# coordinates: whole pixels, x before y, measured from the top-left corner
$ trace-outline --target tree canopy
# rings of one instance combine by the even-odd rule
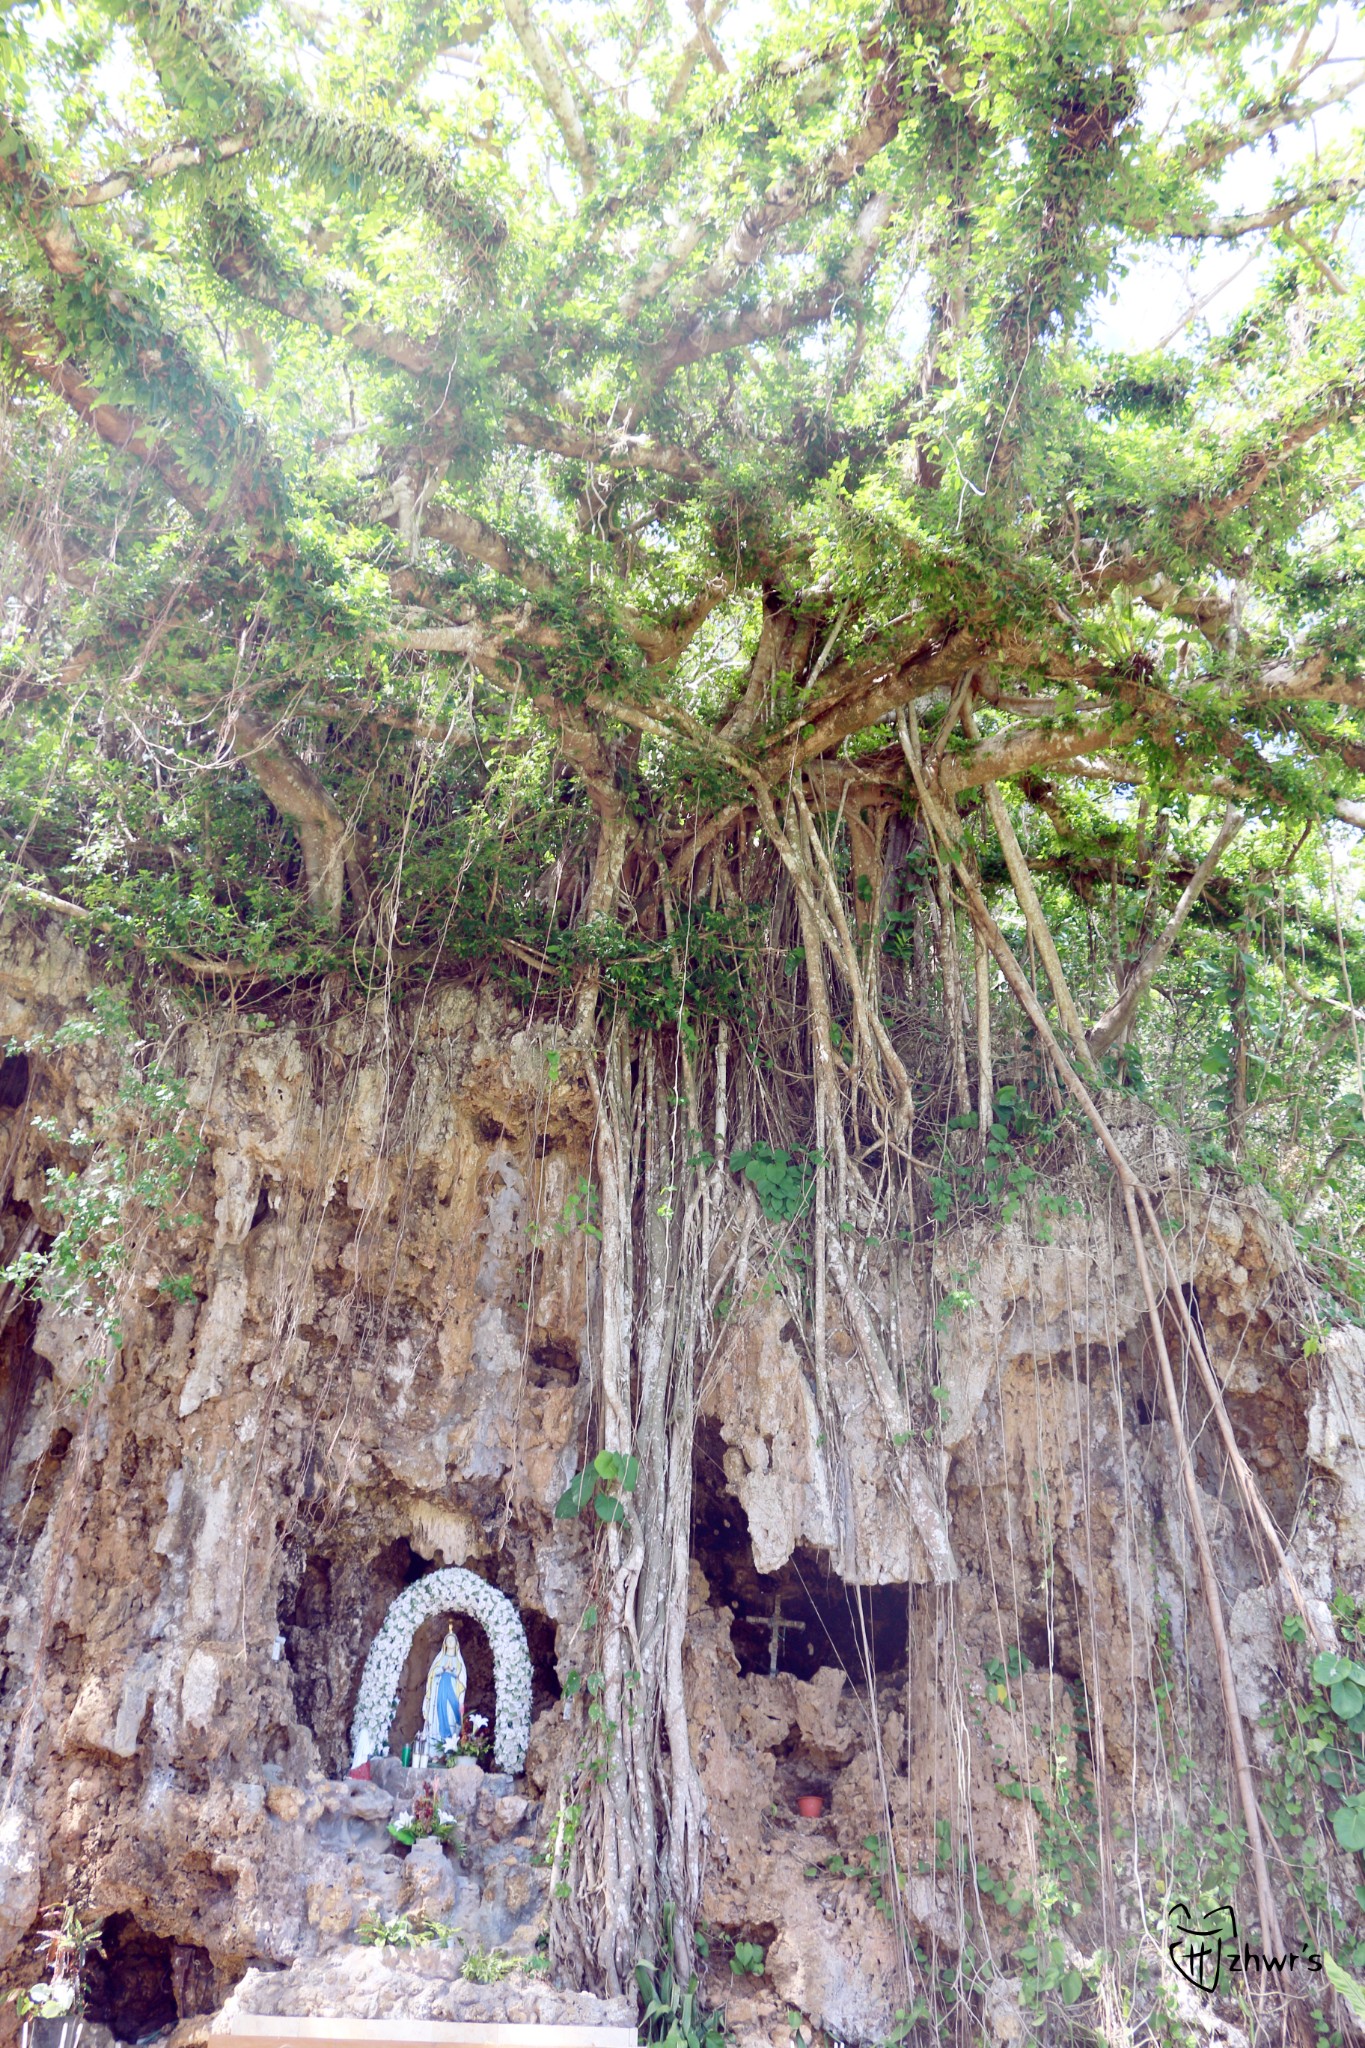
[[[898,720],[922,707],[938,798],[990,844],[985,880],[1003,879],[1002,784],[1057,913],[1083,916],[1092,971],[1099,890],[1113,931],[1091,996],[1100,1053],[1129,1033],[1162,917],[1193,877],[1197,923],[1283,915],[1336,974],[1319,888],[1285,884],[1314,865],[1322,820],[1363,824],[1359,564],[1362,337],[1354,206],[1365,172],[1342,110],[1359,80],[1321,9],[1199,0],[1182,7],[776,9],[752,16],[416,8],[13,7],[6,16],[1,335],[8,363],[5,809],[14,887],[52,891],[95,915],[100,933],[217,985],[494,960],[529,993],[606,984],[645,1022],[674,1016],[668,923],[687,922],[694,998],[741,1008],[759,978],[744,847],[777,843],[790,797],[836,819],[858,927],[905,938],[914,884],[885,828],[918,806]],[[1105,294],[1154,251],[1234,245],[1258,261],[1256,292],[1230,326],[1174,318],[1166,346],[1139,354],[1094,343]],[[1203,865],[1207,800],[1252,819],[1235,882]]]
[[[6,358],[3,819],[10,888],[76,905],[105,943],[254,994],[343,967],[367,980],[485,962],[538,998],[624,1001],[636,1022],[675,1022],[680,1001],[740,1015],[770,977],[763,848],[800,867],[798,804],[830,821],[848,934],[909,956],[917,901],[913,719],[942,811],[960,816],[988,895],[1027,864],[1047,900],[1100,1053],[1128,1046],[1170,910],[1243,939],[1200,956],[1185,1004],[1230,972],[1234,1011],[1341,999],[1319,826],[1365,823],[1360,616],[1362,331],[1356,203],[1365,174],[1348,104],[1359,77],[1317,5],[885,6],[752,10],[395,6],[373,10],[152,4],[11,7],[0,52],[0,333]],[[1142,354],[1099,343],[1107,294],[1156,253],[1235,246],[1255,261],[1255,289],[1230,324],[1172,314],[1167,344]],[[1258,983],[1269,919],[1300,955],[1301,977]],[[1220,874],[1203,860],[1220,818],[1249,821]],[[687,928],[687,994],[670,968]]]

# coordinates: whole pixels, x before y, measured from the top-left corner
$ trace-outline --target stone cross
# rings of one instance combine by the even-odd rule
[[[747,1625],[768,1630],[770,1635],[770,1654],[769,1675],[777,1675],[781,1638],[789,1631],[804,1631],[806,1626],[802,1621],[783,1618],[781,1596],[779,1592],[775,1597],[772,1618],[757,1616],[739,1618]]]

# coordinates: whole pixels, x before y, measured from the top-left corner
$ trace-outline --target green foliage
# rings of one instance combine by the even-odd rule
[[[738,1977],[749,1975],[756,1977],[763,1976],[765,1965],[765,1953],[761,1944],[739,1941],[735,1945],[730,1961],[731,1972]]]
[[[142,1237],[197,1225],[198,1217],[179,1208],[179,1199],[203,1147],[191,1126],[181,1079],[158,1064],[154,1044],[135,1035],[124,998],[98,988],[90,997],[91,1018],[71,1020],[47,1038],[8,1045],[7,1051],[37,1059],[83,1045],[106,1055],[114,1073],[113,1099],[95,1113],[90,1125],[64,1130],[52,1117],[34,1116],[33,1128],[76,1164],[52,1163],[45,1172],[45,1205],[61,1221],[46,1247],[23,1250],[0,1271],[1,1280],[67,1314],[84,1313],[111,1353],[122,1344],[120,1301]],[[108,1370],[108,1355],[90,1357],[76,1397],[86,1404]],[[164,1279],[162,1289],[173,1300],[193,1299],[197,1290],[192,1273]]]
[[[20,2022],[40,2020],[78,2021],[85,2008],[85,1971],[91,1955],[104,1956],[101,1944],[102,1921],[84,1922],[69,1901],[64,1907],[60,1923],[41,1932],[36,1945],[44,1958],[46,1978],[27,1986],[15,1987],[6,1996],[5,2003],[14,2003]]]
[[[773,1222],[795,1222],[804,1214],[812,1198],[816,1172],[822,1160],[819,1153],[792,1152],[761,1142],[732,1151],[729,1170],[743,1176],[753,1186],[764,1214]]]
[[[1365,1852],[1365,1664],[1325,1651],[1314,1658],[1310,1671],[1313,1682],[1325,1699],[1336,1729],[1308,1740],[1307,1753],[1316,1760],[1316,1774],[1324,1784],[1344,1796],[1331,1815],[1334,1834],[1342,1849]]]
[[[639,1475],[639,1461],[635,1455],[604,1450],[597,1453],[590,1465],[578,1472],[558,1500],[554,1511],[557,1519],[572,1519],[592,1504],[598,1522],[605,1523],[625,1523],[625,1511],[618,1494],[629,1495],[635,1491]]]
[[[867,1860],[848,1862],[839,1851],[823,1861],[806,1867],[804,1873],[807,1878],[815,1878],[823,1874],[868,1885],[868,1898],[888,1922],[894,1922],[895,1909],[891,1886],[892,1861],[889,1846],[881,1836],[873,1834],[864,1838],[862,1846]]]
[[[371,1909],[362,1915],[356,1930],[356,1939],[361,1945],[403,1949],[433,1945],[447,1946],[451,1936],[451,1929],[447,1924],[418,1912],[400,1915],[387,1919]]]
[[[729,2039],[722,2012],[703,2009],[699,2001],[697,1976],[693,1973],[684,1989],[670,1965],[636,1965],[635,1976],[641,2002],[639,2029],[642,2040],[653,2048],[724,2048]]]
[[[548,1957],[540,1952],[521,1957],[508,1956],[501,1948],[490,1951],[478,1946],[466,1950],[461,1969],[461,1976],[467,1981],[485,1984],[502,1982],[514,1975],[542,1976],[549,1971]]]
[[[1323,1968],[1331,1987],[1343,1998],[1355,2020],[1365,2022],[1365,1985],[1342,1968],[1329,1952],[1323,1951]]]

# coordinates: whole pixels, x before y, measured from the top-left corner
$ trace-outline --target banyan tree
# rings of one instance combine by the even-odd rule
[[[1102,1186],[1140,1281],[1219,1673],[1249,1905],[1270,1949],[1289,1911],[1255,1776],[1185,1423],[1187,1381],[1203,1389],[1236,1499],[1306,1655],[1329,1650],[1230,1417],[1123,1109],[1141,1096],[1192,1130],[1205,1169],[1269,1181],[1297,1227],[1313,1300],[1352,1301],[1363,1186],[1355,831],[1365,829],[1360,490],[1365,373],[1354,64],[1334,10],[1268,0],[773,4],[300,7],[286,0],[11,7],[0,46],[1,900],[64,923],[111,979],[250,1010],[410,1002],[452,976],[489,984],[556,1031],[546,1082],[586,1091],[593,1157],[575,1218],[597,1245],[593,1455],[564,1511],[595,1517],[602,1564],[596,1700],[613,1737],[581,1781],[552,1942],[596,1984],[629,1987],[645,1927],[691,1970],[706,1816],[688,1738],[683,1673],[697,1391],[731,1308],[767,1275],[791,1303],[821,1429],[837,1436],[833,1381],[862,1374],[895,1465],[918,1584],[954,1583],[930,1370],[903,1350],[879,1275],[883,1247],[914,1259],[951,1216],[1034,1213],[1041,1189]],[[68,1252],[116,1297],[106,1224]]]

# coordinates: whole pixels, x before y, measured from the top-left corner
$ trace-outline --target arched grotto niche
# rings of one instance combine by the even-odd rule
[[[359,1768],[394,1747],[393,1727],[405,1673],[411,1664],[414,1638],[424,1621],[440,1618],[452,1626],[462,1616],[484,1633],[492,1656],[494,1701],[491,1732],[494,1767],[518,1776],[524,1768],[532,1716],[533,1676],[530,1650],[516,1601],[488,1578],[465,1567],[446,1566],[428,1573],[395,1597],[367,1653],[351,1729],[352,1767]]]
[[[365,1659],[397,1593],[432,1573],[433,1562],[400,1537],[368,1557],[339,1524],[311,1547],[297,1538],[286,1545],[277,1612],[283,1658],[289,1670],[297,1722],[314,1736],[321,1769],[331,1778],[345,1775],[351,1764],[351,1727]],[[425,1677],[451,1617],[435,1615],[420,1625],[404,1663],[390,1740],[395,1749],[412,1740],[420,1726]],[[555,1627],[546,1614],[533,1608],[519,1609],[532,1665],[532,1718],[561,1697],[555,1662]],[[468,1710],[494,1721],[493,1660],[486,1636],[476,1622],[455,1620],[469,1676]],[[475,1561],[471,1569],[516,1603],[515,1574],[506,1555],[499,1562]],[[289,1746],[282,1733],[268,1761],[282,1762]]]

